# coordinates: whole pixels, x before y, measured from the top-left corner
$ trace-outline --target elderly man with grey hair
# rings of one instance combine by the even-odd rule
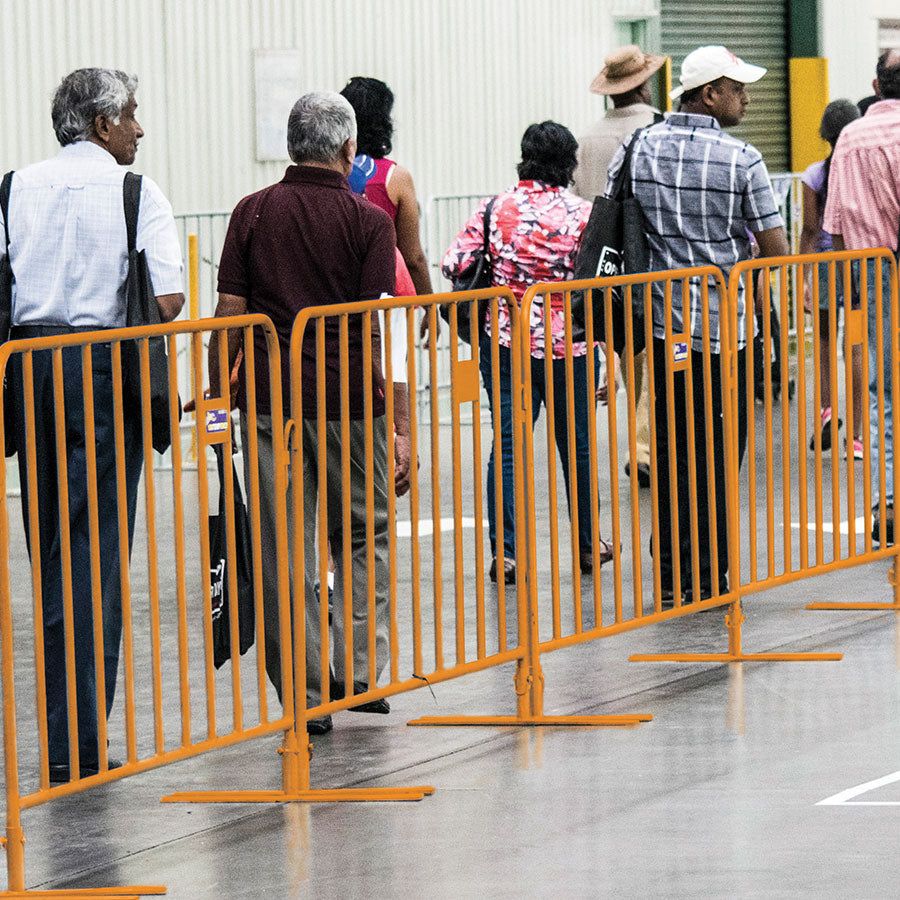
[[[332,699],[369,688],[369,632],[374,630],[376,678],[388,659],[388,586],[387,473],[388,439],[395,457],[395,490],[399,495],[408,489],[410,459],[407,387],[395,384],[394,423],[385,422],[385,394],[378,346],[374,347],[373,396],[364,398],[362,317],[351,315],[348,325],[349,372],[341,373],[339,320],[325,321],[325,436],[317,431],[316,328],[307,328],[302,351],[303,421],[296,424],[304,450],[304,490],[307,701],[313,707],[322,697],[319,601],[314,590],[317,502],[327,506],[327,534],[317,536],[330,542],[336,565],[333,629],[334,678],[329,689]],[[354,110],[340,94],[316,91],[299,98],[288,117],[287,142],[291,164],[281,181],[241,200],[232,215],[219,267],[217,317],[259,312],[270,316],[280,338],[283,398],[288,409],[291,381],[290,338],[295,317],[303,308],[375,299],[395,291],[395,231],[387,214],[350,190],[347,180],[356,152]],[[259,332],[254,347],[264,588],[266,663],[270,680],[281,695],[277,578],[274,554],[276,531],[274,504],[272,428],[266,343]],[[351,570],[344,573],[343,554],[341,399],[342,374],[347,379],[349,414],[350,498]],[[374,522],[366,521],[366,436],[363,410],[368,399],[372,413]],[[367,550],[374,555],[375,621],[369,618]],[[248,428],[244,372],[242,368],[236,400],[242,414],[242,434],[246,443]],[[216,339],[209,348],[211,393],[219,394]],[[318,478],[319,442],[325,438],[328,476],[321,485]],[[308,731],[321,734],[332,728],[328,715],[308,722]],[[389,712],[387,701],[378,700],[353,707],[362,712]],[[353,677],[346,686],[345,641],[352,645]],[[229,360],[235,363],[241,335],[229,333]],[[345,591],[351,590],[352,621],[345,621]],[[293,528],[289,485],[288,518],[289,544]],[[374,534],[373,547],[366,546],[368,525]]]
[[[111,344],[92,345],[93,421],[85,421],[81,348],[69,348],[62,353],[64,422],[55,421],[52,354],[46,350],[33,354],[32,371],[37,472],[28,473],[25,414],[33,399],[25,396],[22,357],[17,354],[10,358],[8,374],[12,396],[26,535],[33,516],[37,519],[38,548],[29,541],[29,551],[40,553],[49,773],[51,783],[87,776],[119,763],[107,758],[107,745],[98,746],[98,714],[91,576],[99,574],[102,598],[104,679],[106,717],[110,715],[116,683],[122,624],[117,469]],[[11,339],[29,339],[125,326],[126,320],[124,289],[128,260],[124,204],[124,167],[133,164],[143,131],[136,118],[136,78],[120,71],[88,67],[70,73],[59,85],[52,103],[52,125],[62,149],[57,156],[21,169],[11,177],[4,246],[12,272]],[[142,177],[135,247],[145,252],[161,319],[173,319],[183,306],[182,259],[172,208],[155,182]],[[143,464],[140,414],[126,407],[122,424],[129,551],[134,527],[138,485]],[[67,709],[63,579],[71,577],[76,711]],[[98,515],[99,573],[93,571],[90,556],[88,436],[93,428]],[[56,473],[58,464],[67,474],[71,567],[64,576],[61,556],[60,509]],[[77,714],[79,771],[70,771],[69,715]],[[58,460],[54,435],[61,424],[66,437],[66,460]],[[34,496],[28,474],[34,476]]]

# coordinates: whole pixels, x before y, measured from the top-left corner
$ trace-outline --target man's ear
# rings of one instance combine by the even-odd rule
[[[877,97],[881,98],[881,91],[879,82],[876,77],[872,82],[873,92]]]
[[[97,115],[94,119],[94,131],[96,136],[105,143],[109,141],[110,131],[110,119],[105,115]]]
[[[717,89],[713,83],[709,83],[702,88],[701,99],[704,105],[711,108],[715,106]]]

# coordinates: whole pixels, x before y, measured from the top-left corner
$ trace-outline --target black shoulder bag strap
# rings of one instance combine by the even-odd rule
[[[0,209],[3,217],[5,236],[5,251],[0,276],[5,282],[0,290],[0,334],[0,342],[7,340],[11,324],[12,308],[12,285],[14,278],[9,257],[10,240],[9,217],[9,207],[11,191],[11,187],[14,171],[9,171],[4,176],[0,185]]]
[[[132,172],[126,172],[123,184],[123,197],[129,256],[136,248],[136,241],[137,225],[140,208],[140,197],[143,177]]]
[[[490,227],[492,212],[497,196],[493,196],[488,202],[483,213],[483,253],[486,263],[492,267],[490,249]]]
[[[620,201],[633,197],[633,192],[631,172],[631,164],[635,147],[644,128],[639,128],[633,134],[626,149],[625,155],[611,194],[611,199]]]
[[[7,256],[8,256],[10,242],[9,229],[9,206],[11,190],[11,185],[14,171],[9,171],[4,176],[0,185],[0,209],[3,215],[5,235],[5,245]]]

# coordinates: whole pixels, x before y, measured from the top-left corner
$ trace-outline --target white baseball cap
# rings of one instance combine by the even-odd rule
[[[727,77],[735,81],[747,84],[756,82],[766,74],[768,69],[746,63],[722,45],[702,46],[687,55],[681,65],[680,86],[672,91],[670,96],[673,100],[679,98],[683,92],[702,86],[723,77]]]

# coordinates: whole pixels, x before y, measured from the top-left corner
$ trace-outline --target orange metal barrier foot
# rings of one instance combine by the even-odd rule
[[[408,722],[408,726],[490,726],[513,727],[536,727],[540,726],[555,727],[566,726],[573,727],[630,726],[653,720],[651,714],[611,714],[609,715],[571,715],[549,716],[545,715],[520,717],[516,716],[426,716]]]
[[[0,898],[25,898],[31,900],[66,898],[66,900],[96,900],[100,898],[104,900],[139,900],[140,896],[164,895],[168,892],[165,886],[155,885],[148,886],[132,886],[76,889],[48,889],[44,890],[6,891],[0,892]]]
[[[832,602],[825,601],[821,602],[812,602],[804,607],[808,610],[856,610],[860,611],[873,610],[892,610],[900,612],[900,604],[889,602]]]
[[[741,653],[736,654],[724,653],[710,653],[634,654],[629,657],[630,662],[667,662],[686,663],[699,662],[722,663],[769,661],[794,662],[821,661],[839,661],[843,659],[843,653]]]
[[[420,786],[329,789],[310,789],[293,792],[277,791],[228,791],[180,792],[162,798],[162,803],[294,803],[375,802],[397,802],[418,801],[435,793],[435,787],[426,785]]]

